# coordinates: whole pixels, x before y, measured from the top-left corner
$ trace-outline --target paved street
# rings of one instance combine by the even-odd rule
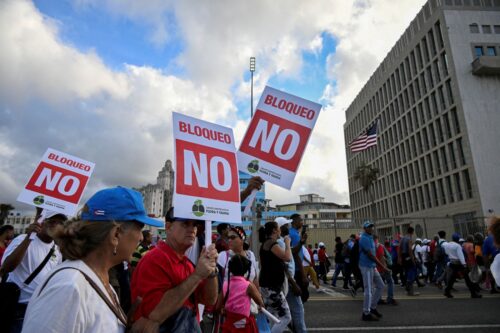
[[[309,332],[343,332],[372,330],[376,331],[393,332],[409,331],[418,332],[500,332],[500,296],[483,292],[483,299],[471,299],[467,289],[463,283],[459,282],[456,286],[455,298],[447,299],[442,295],[442,291],[433,286],[428,286],[417,289],[422,295],[415,297],[407,297],[402,287],[396,286],[396,298],[401,304],[397,306],[382,305],[376,308],[383,314],[383,318],[378,322],[361,322],[362,303],[363,297],[361,293],[353,298],[339,289],[335,290],[326,285],[322,285],[326,292],[317,293],[311,288],[311,298],[305,305],[307,327]]]

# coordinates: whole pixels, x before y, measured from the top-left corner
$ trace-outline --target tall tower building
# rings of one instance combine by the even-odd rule
[[[145,208],[147,213],[159,217],[165,216],[164,215],[172,205],[174,186],[174,172],[171,161],[167,160],[161,171],[158,173],[157,182],[156,184],[149,184],[141,188],[137,189],[143,195]]]
[[[428,0],[346,111],[345,136],[351,207],[355,218],[372,218],[370,197],[353,177],[357,167],[364,161],[380,170],[379,178],[373,185],[375,212],[382,233],[389,234],[394,227],[410,224],[413,218],[426,219],[427,235],[431,236],[441,229],[466,233],[484,228],[484,217],[494,213],[500,213],[500,133],[500,0]],[[347,145],[377,119],[379,120],[378,145],[353,154]]]

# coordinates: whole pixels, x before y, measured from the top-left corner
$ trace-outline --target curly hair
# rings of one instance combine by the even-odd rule
[[[500,217],[496,216],[495,216],[491,218],[489,229],[493,237],[494,241],[497,246],[500,246]]]

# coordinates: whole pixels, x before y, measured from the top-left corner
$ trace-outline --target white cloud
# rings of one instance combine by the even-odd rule
[[[94,161],[97,165],[89,194],[99,187],[119,184],[135,186],[154,180],[165,159],[172,158],[170,122],[172,111],[182,112],[233,127],[238,141],[243,136],[248,119],[237,119],[235,103],[248,99],[250,83],[242,80],[242,74],[248,71],[249,56],[257,56],[254,93],[257,99],[269,79],[276,76],[301,80],[304,52],[320,53],[323,46],[322,33],[331,34],[337,42],[336,52],[328,57],[324,72],[333,81],[324,88],[322,102],[325,106],[311,138],[292,190],[287,191],[268,185],[268,193],[274,204],[296,201],[301,193],[318,193],[328,200],[344,203],[348,200],[347,177],[343,135],[344,111],[416,14],[425,0],[331,1],[214,1],[208,2],[190,1],[76,0],[77,8],[84,10],[106,10],[113,14],[151,27],[150,41],[158,47],[167,47],[173,33],[182,39],[184,47],[177,60],[187,73],[185,80],[172,76],[160,69],[126,65],[122,71],[110,70],[94,51],[83,53],[58,39],[58,24],[39,13],[33,4],[27,1],[3,0],[0,4],[0,42],[3,47],[0,56],[0,155],[2,159],[0,166],[1,200],[13,201],[41,154],[49,146]]]

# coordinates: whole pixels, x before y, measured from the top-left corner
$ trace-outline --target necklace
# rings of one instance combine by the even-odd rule
[[[120,305],[115,293],[113,291],[110,286],[109,282],[106,282],[98,273],[93,267],[89,266],[91,269],[101,282],[105,288],[114,305],[116,310],[118,310],[118,311],[122,317],[122,320],[125,319],[125,324],[127,321],[127,317],[124,312],[121,306]]]

